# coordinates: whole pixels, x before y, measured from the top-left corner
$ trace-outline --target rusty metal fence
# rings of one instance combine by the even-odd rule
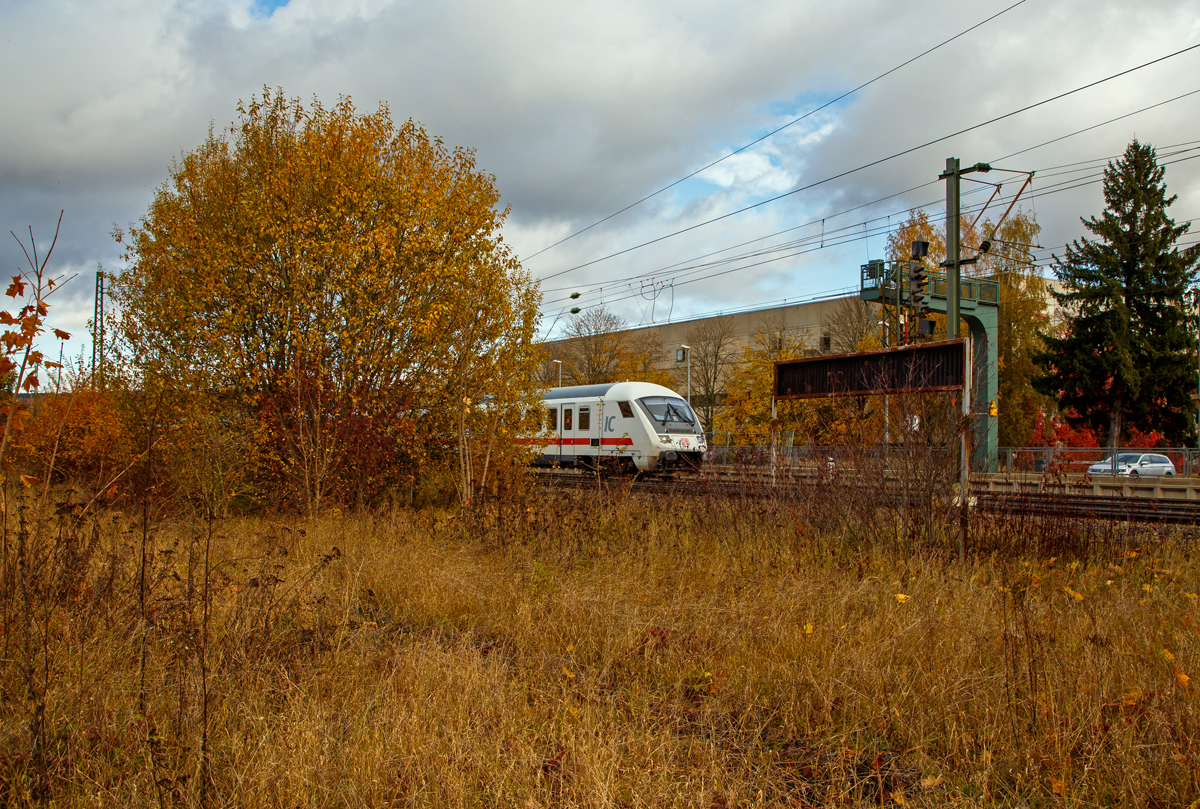
[[[883,457],[905,452],[905,445],[881,446],[826,446],[798,444],[791,433],[779,433],[772,442],[770,435],[753,433],[709,432],[707,462],[717,465],[759,465],[802,466],[837,464],[840,459]],[[999,449],[998,472],[1005,473],[1085,474],[1090,466],[1113,457],[1114,452],[1104,448],[1036,447],[1003,447]],[[1120,447],[1114,453],[1150,453],[1166,456],[1174,465],[1177,476],[1200,475],[1200,449],[1187,447],[1164,448]],[[945,453],[948,462],[957,458],[957,448],[946,448]]]

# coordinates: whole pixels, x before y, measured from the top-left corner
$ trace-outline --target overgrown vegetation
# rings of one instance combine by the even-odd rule
[[[126,265],[112,276],[119,358],[107,376],[126,388],[124,399],[141,401],[135,445],[144,449],[170,425],[240,427],[261,500],[317,513],[326,502],[342,507],[375,504],[416,483],[426,465],[457,461],[459,498],[465,505],[496,484],[515,459],[515,415],[536,401],[531,378],[541,352],[532,342],[540,295],[499,233],[506,216],[494,178],[477,168],[472,150],[447,147],[412,120],[396,127],[386,106],[361,115],[347,97],[328,110],[316,99],[308,106],[265,88],[262,96],[238,106],[239,120],[180,158],[141,221],[116,234]]]
[[[1200,567],[1184,535],[1138,535],[1116,524],[975,521],[976,553],[960,565],[935,530],[926,539],[879,518],[881,504],[832,479],[783,497],[646,500],[617,489],[533,493],[523,500],[475,510],[469,518],[435,508],[312,520],[214,519],[202,503],[166,521],[127,511],[97,513],[78,496],[42,504],[33,489],[11,502],[5,545],[0,800],[7,805],[503,806],[1186,805],[1197,793],[1195,674]]]
[[[104,358],[103,383],[25,399],[53,366],[38,350],[54,280],[30,233],[27,270],[7,288],[16,310],[1,313],[0,372],[11,380],[0,459],[0,804],[7,806],[484,806],[1185,805],[1200,793],[1195,694],[1199,575],[1193,532],[1143,532],[1128,524],[1049,517],[969,519],[970,544],[961,546],[950,455],[963,423],[943,396],[893,396],[881,413],[857,398],[764,411],[767,359],[804,348],[766,326],[731,379],[727,411],[754,443],[737,462],[767,461],[779,487],[710,488],[645,499],[623,482],[590,477],[578,491],[532,489],[512,438],[532,397],[534,288],[499,241],[493,180],[410,124],[395,132],[385,112],[359,117],[346,99],[330,112],[269,94],[242,110],[242,126],[185,157],[129,239],[131,266],[118,280],[124,359]],[[839,445],[837,457],[778,457],[801,434]],[[624,366],[646,373],[662,345],[636,343]],[[318,170],[335,164],[347,174],[337,183]],[[867,448],[882,428],[887,451]]]

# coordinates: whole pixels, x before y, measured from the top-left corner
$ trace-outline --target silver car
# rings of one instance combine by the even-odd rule
[[[1174,465],[1165,455],[1144,453],[1118,453],[1115,458],[1115,464],[1112,456],[1090,466],[1088,470],[1089,474],[1096,475],[1114,474],[1131,477],[1148,476],[1174,476],[1176,472]]]

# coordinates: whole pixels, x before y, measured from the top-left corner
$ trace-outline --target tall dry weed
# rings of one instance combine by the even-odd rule
[[[5,701],[0,729],[0,787],[5,803],[52,802],[77,805],[660,806],[847,805],[1188,804],[1200,786],[1195,773],[1198,566],[1188,544],[1163,536],[1091,544],[1083,557],[979,551],[964,564],[943,544],[899,543],[854,526],[848,509],[821,530],[819,509],[794,498],[649,498],[619,488],[533,494],[522,505],[460,513],[433,509],[288,522],[253,519],[188,518],[148,525],[145,610],[138,603],[143,528],[137,515],[98,515],[58,549],[31,599],[44,701],[44,798],[29,737],[29,700]],[[21,603],[6,594],[4,694],[24,693],[18,652]],[[39,516],[47,526],[61,525],[52,510]],[[210,591],[202,594],[207,544]]]

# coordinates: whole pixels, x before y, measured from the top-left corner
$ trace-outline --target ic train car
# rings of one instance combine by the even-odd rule
[[[706,450],[706,441],[698,419],[685,400],[667,387],[643,382],[616,383],[548,389],[544,397],[541,429],[536,435],[525,438],[521,442],[537,448],[534,465],[598,468],[620,471],[658,472],[680,467],[695,467],[702,461]]]

